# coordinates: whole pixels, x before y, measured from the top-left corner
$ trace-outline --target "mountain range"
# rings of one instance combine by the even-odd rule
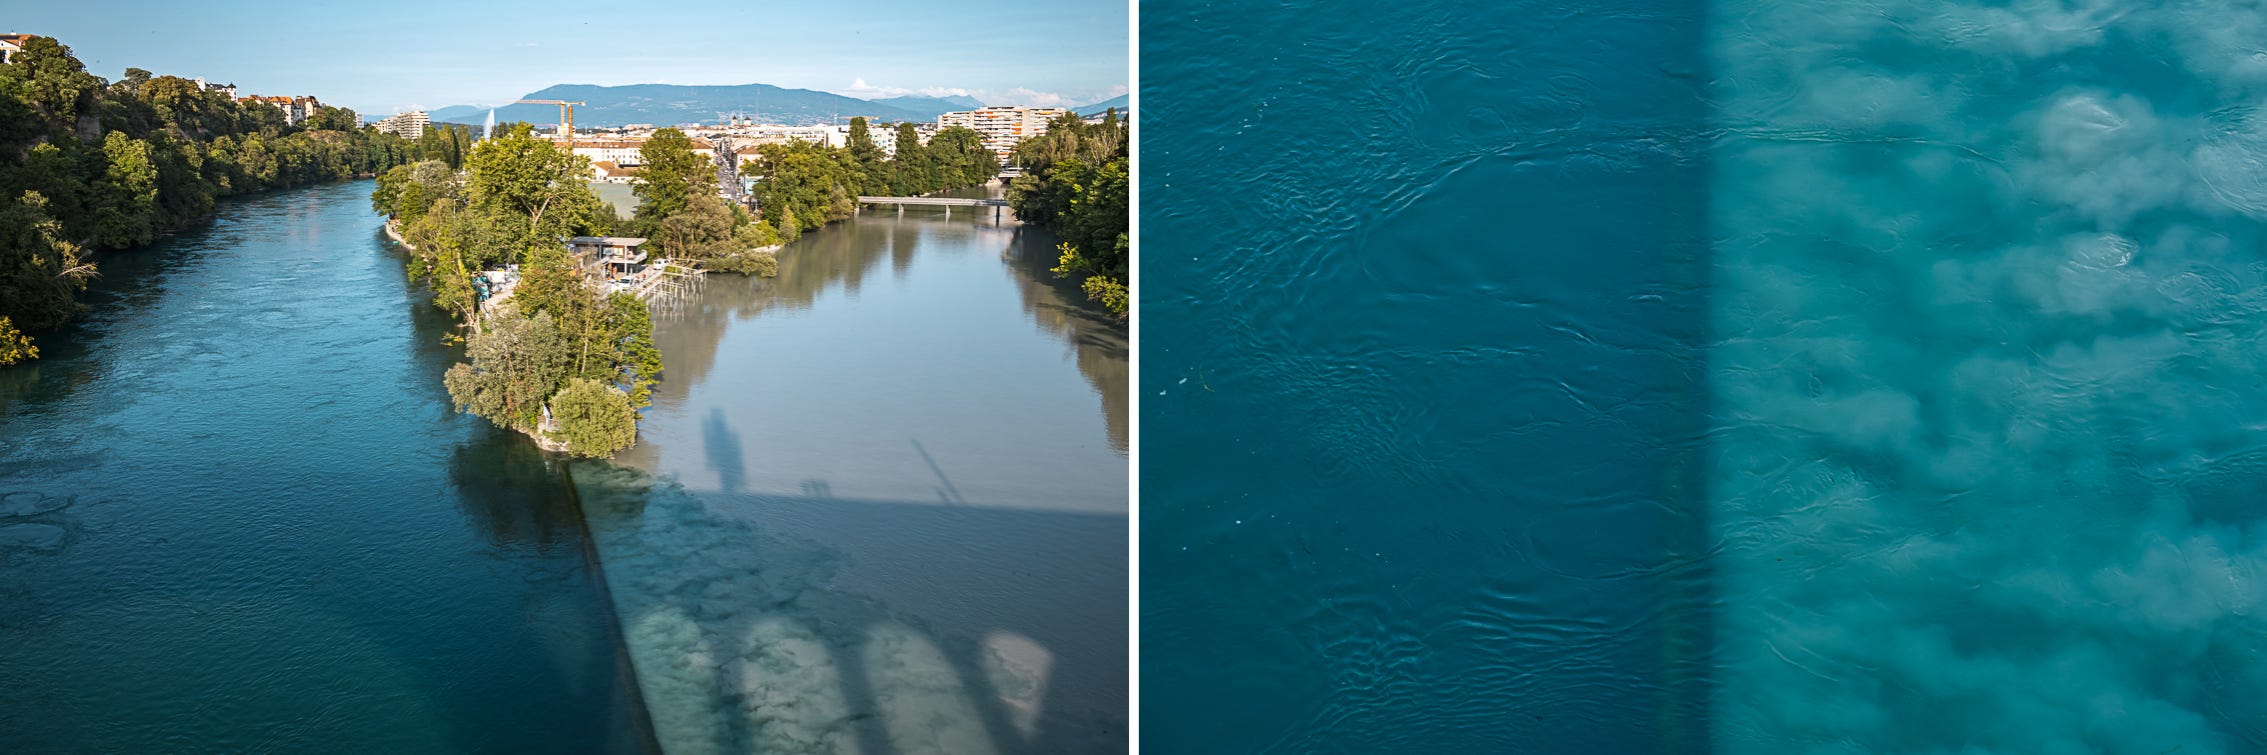
[[[1115,108],[1122,116],[1129,111],[1129,95],[1120,95],[1111,99],[1077,108],[1073,108],[1073,112],[1081,116],[1093,116],[1103,114],[1107,109]]]
[[[872,102],[926,115],[928,120],[933,120],[939,115],[949,112],[969,110],[982,107],[983,103],[969,96],[959,95],[940,98],[913,96],[903,96],[872,100]]]
[[[574,106],[577,126],[610,127],[638,124],[718,123],[722,115],[736,113],[757,118],[760,122],[793,125],[811,125],[844,122],[856,115],[880,122],[932,122],[942,113],[981,107],[982,102],[964,95],[944,97],[904,96],[867,100],[813,90],[784,88],[765,84],[719,85],[636,84],[619,86],[557,85],[525,95],[521,99],[552,99],[586,103]],[[497,122],[556,123],[559,119],[558,106],[546,104],[514,104],[495,107]],[[485,120],[489,107],[458,104],[429,112],[431,121],[478,124]],[[1107,101],[1073,109],[1082,115],[1097,113],[1113,105],[1124,111],[1127,98],[1122,95]]]

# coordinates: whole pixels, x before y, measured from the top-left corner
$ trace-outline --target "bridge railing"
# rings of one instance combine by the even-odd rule
[[[1007,200],[991,198],[918,197],[862,196],[856,197],[860,204],[901,205],[954,206],[1003,207],[1009,206]]]

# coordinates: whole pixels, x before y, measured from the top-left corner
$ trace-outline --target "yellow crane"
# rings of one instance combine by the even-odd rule
[[[514,104],[551,104],[559,106],[561,113],[561,134],[564,139],[564,145],[570,151],[573,147],[574,132],[573,125],[573,106],[588,104],[584,102],[573,102],[557,100],[545,100],[523,99],[518,101]]]

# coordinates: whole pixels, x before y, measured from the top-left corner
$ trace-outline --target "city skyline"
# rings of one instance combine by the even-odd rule
[[[1009,2],[980,15],[929,4],[883,2],[860,6],[867,12],[846,16],[807,5],[728,14],[684,4],[555,3],[524,7],[455,6],[412,0],[373,14],[368,7],[338,8],[276,2],[237,3],[187,10],[168,4],[127,1],[97,20],[63,7],[29,8],[10,14],[0,32],[52,36],[71,48],[94,74],[116,81],[127,67],[239,85],[244,93],[306,95],[374,117],[414,109],[432,110],[453,105],[496,105],[557,84],[776,85],[864,98],[966,95],[988,104],[1078,107],[1128,92],[1128,29],[1125,6],[1088,0],[1057,3]],[[684,25],[651,22],[656,15],[688,19]]]

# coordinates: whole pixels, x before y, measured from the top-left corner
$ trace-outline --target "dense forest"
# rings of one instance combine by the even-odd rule
[[[98,270],[96,252],[135,247],[209,217],[217,198],[372,174],[409,160],[420,146],[362,126],[352,110],[325,107],[299,126],[288,125],[282,111],[268,104],[240,102],[187,79],[128,68],[123,79],[111,83],[86,71],[69,49],[50,38],[32,37],[0,70],[0,366],[38,356],[32,335],[64,324],[84,309],[76,298]]]
[[[1123,317],[1128,311],[1130,194],[1128,130],[1112,108],[1099,124],[1087,124],[1075,116],[1065,116],[1051,123],[1046,134],[1019,143],[1013,155],[1026,174],[1011,185],[1007,196],[1020,219],[1047,227],[1063,238],[1056,274],[1079,278],[1086,295]]]

